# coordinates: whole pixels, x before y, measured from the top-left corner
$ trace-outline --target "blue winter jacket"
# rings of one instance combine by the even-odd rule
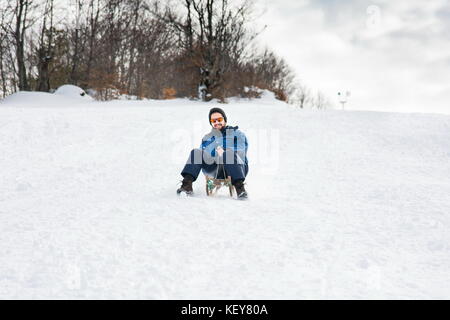
[[[247,153],[248,147],[248,143],[247,138],[242,131],[238,130],[238,126],[233,127],[231,126],[227,126],[219,131],[212,128],[211,132],[204,136],[200,147],[203,151],[209,153],[212,157],[216,157],[216,148],[220,145],[225,151],[227,148],[231,149],[237,153],[241,160],[243,160],[246,165],[248,165]]]

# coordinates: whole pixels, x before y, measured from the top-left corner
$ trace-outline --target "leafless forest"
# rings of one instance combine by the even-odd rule
[[[278,99],[286,101],[295,99],[300,107],[314,99],[307,88],[296,84],[294,75],[285,61],[268,48],[259,48],[255,40],[263,30],[254,30],[253,23],[255,18],[252,2],[248,0],[174,0],[170,1],[148,0],[0,0],[0,92],[3,97],[20,90],[27,91],[31,90],[49,92],[63,84],[73,84],[94,92],[99,100],[114,99],[118,94],[133,96],[138,98],[167,99],[179,97],[193,97],[208,101],[212,99],[223,101],[232,96],[257,97],[263,88],[272,91]]]

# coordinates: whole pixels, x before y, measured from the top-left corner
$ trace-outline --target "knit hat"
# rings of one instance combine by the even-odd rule
[[[226,124],[227,122],[227,118],[225,112],[220,108],[216,107],[214,108],[213,108],[209,111],[209,115],[208,119],[209,123],[211,119],[211,115],[214,113],[220,113],[223,117],[225,121]]]

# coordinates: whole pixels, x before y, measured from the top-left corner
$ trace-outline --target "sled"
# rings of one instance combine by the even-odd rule
[[[205,175],[206,181],[206,192],[207,196],[213,196],[217,194],[218,190],[222,187],[228,187],[229,191],[230,197],[233,197],[233,190],[234,188],[231,181],[231,176],[226,177],[228,178],[223,179],[219,179],[211,177],[207,175]]]

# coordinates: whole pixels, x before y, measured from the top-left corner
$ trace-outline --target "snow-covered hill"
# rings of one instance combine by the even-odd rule
[[[121,298],[188,299],[443,298],[450,298],[450,116],[427,114],[404,114],[375,112],[305,111],[294,109],[269,97],[253,101],[237,100],[221,106],[227,112],[229,124],[238,125],[248,135],[250,170],[247,182],[250,201],[231,200],[225,192],[214,198],[206,198],[202,177],[194,184],[194,198],[177,197],[175,191],[181,178],[179,174],[191,148],[199,146],[202,135],[209,131],[208,111],[213,105],[188,100],[116,102],[101,103],[58,95],[35,93],[19,93],[0,102],[0,298]]]

